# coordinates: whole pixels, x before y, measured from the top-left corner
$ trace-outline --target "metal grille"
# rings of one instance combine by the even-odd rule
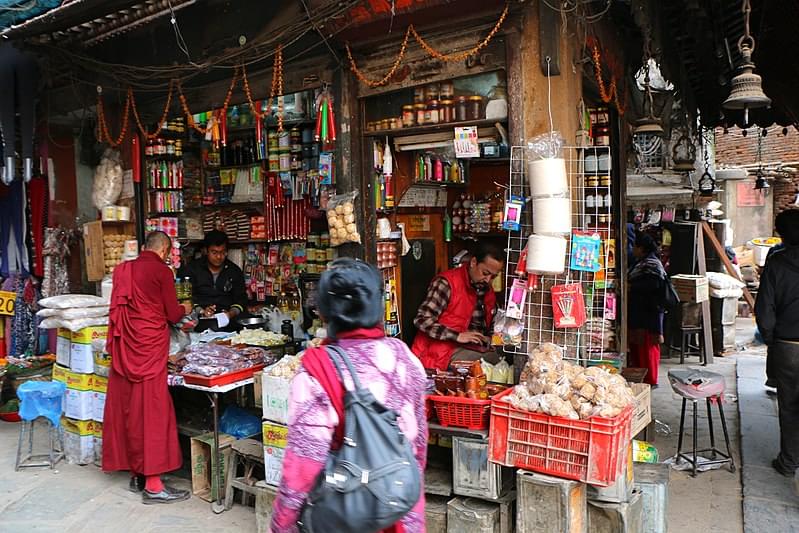
[[[562,274],[546,274],[540,276],[538,288],[527,295],[523,340],[520,346],[506,346],[504,351],[516,354],[527,354],[540,343],[552,342],[564,349],[565,358],[581,362],[608,359],[610,352],[615,352],[615,322],[610,321],[605,304],[607,294],[612,291],[611,283],[615,283],[615,269],[608,268],[609,252],[608,239],[615,237],[610,227],[612,207],[603,201],[601,205],[586,203],[587,194],[602,191],[603,196],[614,198],[610,187],[589,187],[585,167],[586,156],[604,156],[608,162],[607,170],[602,170],[601,175],[610,176],[610,147],[565,147],[564,152],[567,174],[571,188],[573,232],[580,231],[598,233],[602,239],[603,268],[606,274],[606,283],[599,282],[595,273],[570,269],[572,235],[565,236],[568,242],[566,268]],[[513,282],[520,276],[515,273],[521,252],[527,245],[527,238],[533,231],[532,203],[529,199],[530,191],[527,179],[526,147],[514,146],[511,150],[509,189],[511,195],[528,198],[523,214],[520,230],[509,232],[507,254],[506,283],[508,299]],[[551,292],[552,286],[566,283],[581,283],[585,297],[587,321],[583,327],[572,329],[554,328]],[[598,335],[588,333],[593,320],[599,322]],[[604,229],[597,229],[597,222],[601,219],[609,221]],[[603,347],[603,339],[613,339],[608,345]],[[598,171],[590,175],[599,175]]]
[[[638,172],[663,173],[663,152],[664,146],[663,139],[659,136],[648,133],[638,133],[633,135],[633,142],[635,149],[636,164]]]

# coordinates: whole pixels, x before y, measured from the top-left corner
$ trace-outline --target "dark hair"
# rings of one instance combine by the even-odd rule
[[[227,234],[225,232],[218,230],[212,230],[205,235],[204,243],[206,247],[228,245],[229,241]]]
[[[371,328],[381,323],[384,316],[383,280],[379,271],[374,267],[362,261],[350,258],[342,258],[334,261],[328,270],[322,274],[319,282],[317,303],[320,315],[327,321],[328,336],[335,338],[338,333],[361,328]]]
[[[642,248],[647,254],[657,251],[658,247],[653,237],[645,233],[641,233],[639,232],[636,236],[635,242],[635,246]]]
[[[505,258],[505,255],[500,248],[492,244],[483,242],[479,244],[474,254],[478,264],[482,262],[487,258],[490,257],[500,262],[504,262]]]
[[[799,209],[789,209],[778,214],[775,220],[775,228],[777,232],[786,244],[792,246],[799,245]]]
[[[144,246],[145,249],[154,251],[162,248],[171,246],[171,240],[169,236],[162,231],[153,231],[146,235]]]

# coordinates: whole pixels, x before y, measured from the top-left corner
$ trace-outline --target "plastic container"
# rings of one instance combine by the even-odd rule
[[[264,368],[264,364],[260,364],[251,367],[232,372],[211,376],[204,376],[197,374],[183,373],[185,383],[188,384],[210,387],[226,385],[247,379],[252,378],[254,373]]]
[[[618,416],[612,419],[596,417],[586,420],[575,420],[516,409],[502,398],[511,393],[511,389],[492,398],[491,425],[489,437],[489,459],[495,463],[524,469],[601,486],[608,486],[616,481],[627,457],[627,448],[630,443],[632,407],[628,407]]]
[[[755,262],[759,266],[764,266],[766,259],[768,253],[772,247],[782,242],[781,238],[777,237],[765,237],[763,238],[757,238],[753,239],[747,243],[748,247],[753,250]]]
[[[489,420],[489,413],[492,401],[490,400],[477,400],[469,398],[431,395],[427,397],[435,407],[439,422],[443,426],[447,426],[458,427],[475,430],[480,430],[488,428]]]

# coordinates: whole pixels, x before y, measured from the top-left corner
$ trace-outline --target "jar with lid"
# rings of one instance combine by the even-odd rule
[[[440,93],[440,84],[436,82],[437,83],[430,83],[425,86],[424,91],[425,101],[429,102],[432,100],[438,100]]]
[[[401,127],[401,123],[399,119],[393,117],[387,120],[389,120],[389,128],[387,129],[397,129]]]
[[[468,104],[466,95],[457,97],[455,109],[456,109],[456,121],[461,122],[468,120],[467,110]]]
[[[416,125],[416,117],[413,105],[403,105],[402,108],[402,123],[403,127],[412,127]]]
[[[483,97],[479,95],[474,95],[469,97],[468,101],[467,112],[467,120],[481,120],[483,117]]]
[[[183,155],[182,142],[181,140],[175,140],[175,155],[177,156],[181,156]]]
[[[425,101],[425,93],[424,86],[418,86],[414,88],[414,104],[423,104]]]
[[[425,115],[426,123],[431,124],[438,124],[440,121],[439,113],[440,105],[438,100],[433,99],[428,102],[427,107],[427,111]]]
[[[145,147],[145,155],[148,156],[153,156],[155,150],[154,146],[153,141],[148,141],[148,142]]]
[[[455,108],[454,101],[450,99],[445,99],[440,102],[439,118],[439,122],[443,123],[447,123],[455,121]]]
[[[422,126],[426,124],[426,116],[427,106],[423,103],[417,103],[413,106],[415,111],[416,117],[416,125]]]
[[[159,139],[156,148],[156,154],[159,155],[165,155],[166,153],[166,144],[164,140],[163,139]]]
[[[454,96],[454,85],[452,80],[448,80],[440,83],[440,97],[442,100],[447,99],[452,99]]]
[[[320,236],[320,245],[322,248],[326,248],[330,246],[330,236],[328,232],[322,232]]]
[[[595,188],[599,186],[599,177],[595,175],[590,175],[586,177],[586,186]]]
[[[168,140],[166,146],[166,154],[169,155],[175,155],[175,145],[173,140]]]

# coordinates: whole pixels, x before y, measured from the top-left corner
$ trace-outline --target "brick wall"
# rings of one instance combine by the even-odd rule
[[[746,137],[739,128],[730,129],[726,135],[719,127],[716,131],[716,162],[717,166],[726,165],[745,165],[757,163],[757,129],[750,128]],[[765,166],[774,163],[799,162],[799,131],[792,127],[788,128],[786,136],[782,134],[783,127],[773,126],[768,129],[768,135],[763,138],[762,149],[762,159]],[[793,206],[799,187],[799,176],[795,175],[793,180],[776,180],[771,182],[773,186],[774,216],[785,209]]]

